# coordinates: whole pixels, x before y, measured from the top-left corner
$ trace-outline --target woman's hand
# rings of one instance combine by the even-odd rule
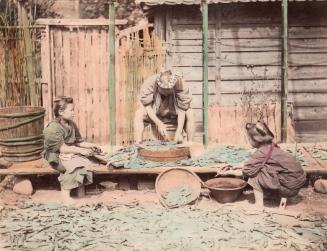
[[[92,156],[96,154],[92,149],[88,148],[81,148],[80,150],[80,154],[86,157],[88,157]]]
[[[99,146],[95,145],[94,146],[90,146],[92,147],[90,148],[93,152],[97,154],[101,154],[102,152],[102,150]]]
[[[102,153],[102,149],[96,144],[86,142],[82,142],[78,144],[79,147],[84,148],[91,149],[94,153],[98,154]]]

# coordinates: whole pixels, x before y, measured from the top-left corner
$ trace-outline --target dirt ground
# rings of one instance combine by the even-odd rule
[[[123,190],[107,191],[96,190],[95,188],[87,190],[86,198],[75,198],[77,207],[88,204],[104,203],[105,204],[121,204],[135,202],[141,205],[152,207],[162,207],[154,190],[144,190],[140,191],[136,190],[121,191]],[[311,214],[319,213],[327,215],[327,194],[320,194],[315,192],[312,187],[301,188],[300,193],[295,197],[288,200],[285,212],[299,212]],[[14,207],[19,204],[24,202],[47,203],[62,203],[62,201],[59,190],[50,189],[52,190],[41,189],[36,191],[32,196],[27,196],[19,195],[10,190],[6,190],[0,194],[0,207]],[[221,205],[223,205],[208,196],[208,192],[204,189],[200,198],[194,206],[201,209],[215,209]],[[251,208],[254,202],[254,197],[252,191],[246,190],[237,201],[232,204],[240,207]],[[279,198],[265,198],[265,205],[267,209],[278,209],[279,202]],[[95,193],[100,193],[96,195],[92,195]]]
[[[82,206],[101,203],[107,205],[123,205],[130,204],[139,205],[147,209],[163,208],[158,199],[154,190],[133,190],[123,191],[121,190],[107,191],[96,186],[92,186],[87,190],[87,194],[85,198],[76,198],[76,203],[75,208],[82,207]],[[309,187],[303,188],[297,196],[288,200],[287,207],[285,211],[279,211],[282,214],[291,214],[303,213],[313,215],[327,215],[327,195],[315,193],[313,189],[310,185]],[[24,196],[16,194],[12,191],[7,189],[0,194],[0,209],[7,208],[16,208],[17,205],[25,203],[57,203],[61,204],[62,201],[58,187],[52,186],[50,181],[49,189],[44,189],[44,187],[39,187],[32,196]],[[213,199],[211,199],[207,190],[203,189],[200,198],[192,207],[204,212],[218,209],[224,205],[217,202]],[[253,205],[254,201],[254,197],[251,190],[245,190],[238,200],[236,202],[232,203],[234,207],[245,209],[248,211],[257,210],[257,208]],[[266,210],[278,211],[279,201],[277,198],[265,199]],[[0,237],[0,250],[9,250],[3,248],[4,244]]]

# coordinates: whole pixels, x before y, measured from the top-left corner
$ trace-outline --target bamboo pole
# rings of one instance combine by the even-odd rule
[[[287,108],[288,84],[288,0],[282,0],[282,53],[281,58],[282,56],[281,77],[281,136],[282,142],[286,142],[287,138],[287,117],[288,113]]]
[[[38,101],[37,99],[35,83],[36,83],[35,71],[33,65],[33,54],[32,41],[30,31],[28,28],[23,28],[25,52],[26,60],[26,66],[28,81],[29,88],[30,100],[31,106],[36,106],[38,105]],[[28,16],[27,11],[23,6],[21,9],[22,17],[22,21],[23,27],[28,25],[29,21],[28,20]]]
[[[109,3],[109,40],[108,38],[109,46],[108,44],[109,50],[109,69],[108,84],[109,109],[109,137],[110,143],[112,146],[116,144],[116,109],[115,86],[115,22],[114,24],[115,16],[115,2],[112,0]]]
[[[202,43],[203,49],[202,47],[203,53],[203,95],[203,121],[204,135],[203,142],[206,149],[208,145],[208,4],[204,1],[201,6],[202,16],[202,27],[203,39]]]

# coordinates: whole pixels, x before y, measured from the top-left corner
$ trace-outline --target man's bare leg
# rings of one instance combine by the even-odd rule
[[[185,127],[187,135],[187,141],[192,142],[194,138],[195,129],[194,122],[194,117],[193,110],[191,108],[186,111],[186,119],[185,123],[186,123]]]
[[[140,144],[141,144],[143,140],[144,122],[143,120],[146,113],[146,112],[143,106],[136,111],[134,119],[134,133],[135,143]]]

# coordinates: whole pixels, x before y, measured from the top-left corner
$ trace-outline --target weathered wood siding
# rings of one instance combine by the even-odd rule
[[[294,116],[295,122],[295,127],[299,141],[327,141],[327,45],[327,3],[302,3],[290,4],[290,28],[296,32],[290,33],[290,45],[289,49],[290,69],[291,74],[289,87],[292,92],[291,96],[295,106],[295,112]]]
[[[209,104],[232,105],[241,104],[245,102],[267,101],[278,101],[280,88],[281,40],[281,3],[240,3],[233,4],[209,5]],[[294,103],[294,115],[297,141],[316,141],[327,140],[327,14],[327,3],[305,2],[289,4],[289,101]],[[193,106],[195,113],[198,137],[201,137],[202,125],[202,20],[199,6],[174,6],[161,9],[155,17],[155,27],[165,42],[167,53],[166,63],[182,71],[194,97]]]

